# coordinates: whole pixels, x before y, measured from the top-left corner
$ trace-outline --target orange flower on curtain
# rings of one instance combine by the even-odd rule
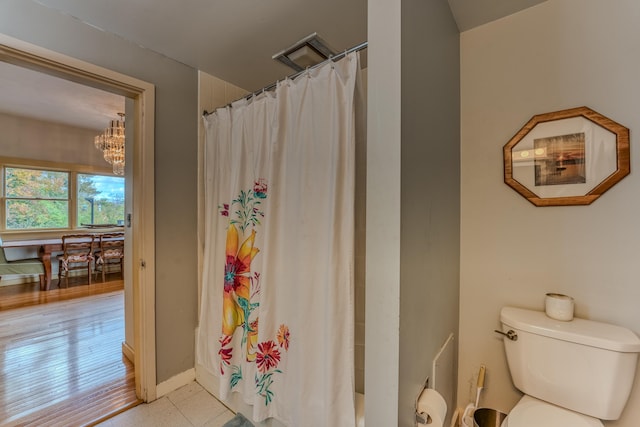
[[[222,335],[219,340],[220,370],[221,374],[225,375],[225,368],[231,368],[230,384],[233,389],[243,378],[242,364],[234,358],[233,336],[238,328],[242,328],[241,350],[244,354],[246,362],[255,363],[258,371],[255,380],[257,394],[263,397],[266,406],[272,401],[274,394],[270,387],[274,383],[273,374],[282,372],[278,367],[282,355],[279,348],[287,352],[289,345],[289,328],[281,324],[276,336],[277,342],[270,340],[258,343],[258,333],[259,317],[251,314],[259,307],[259,302],[252,302],[258,298],[260,290],[260,273],[252,271],[251,264],[260,251],[255,245],[257,232],[255,228],[261,225],[260,219],[265,217],[260,205],[267,197],[268,186],[266,180],[261,178],[254,183],[253,189],[240,192],[239,196],[229,204],[219,205],[220,214],[229,218],[226,240],[222,317]],[[241,242],[241,233],[248,236]]]
[[[227,345],[231,343],[231,339],[225,339],[224,337],[231,337],[239,326],[245,326],[245,333],[242,338],[245,343],[248,332],[253,332],[250,325],[246,327],[252,309],[258,306],[256,302],[253,306],[250,301],[251,285],[252,281],[251,272],[251,262],[260,250],[254,246],[256,231],[252,229],[250,234],[239,247],[238,231],[234,224],[230,224],[227,231],[226,250],[226,259],[224,275],[222,334],[221,344],[225,343]],[[220,352],[223,364],[231,358],[231,350],[224,345]],[[255,321],[256,329],[257,334],[257,321]]]

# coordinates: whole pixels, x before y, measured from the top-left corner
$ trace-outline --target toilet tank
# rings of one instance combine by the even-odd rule
[[[504,306],[500,316],[503,332],[514,331],[517,335],[517,340],[503,339],[508,363],[514,385],[524,393],[574,411],[605,420],[615,420],[619,418],[627,402],[634,380],[640,346],[640,339],[631,331],[623,327],[577,318],[567,322],[551,319],[543,312]]]

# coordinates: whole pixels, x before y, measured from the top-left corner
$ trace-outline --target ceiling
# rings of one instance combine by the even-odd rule
[[[0,112],[20,116],[96,130],[101,130],[108,126],[110,120],[118,118],[117,113],[124,112],[124,97],[35,71],[0,61]]]
[[[322,1],[300,0],[108,0],[28,0],[79,20],[99,29],[108,32],[251,91],[256,90],[292,73],[291,69],[272,59],[272,55],[288,47],[311,33],[317,32],[337,53],[367,40],[367,0],[326,0]],[[53,78],[0,63],[0,110],[89,128],[102,129],[123,109],[123,98],[101,91]],[[530,7],[545,0],[447,0],[460,30],[464,31]]]

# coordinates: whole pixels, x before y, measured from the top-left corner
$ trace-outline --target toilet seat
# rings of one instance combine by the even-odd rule
[[[604,427],[601,421],[595,418],[582,414],[568,410],[534,398],[530,396],[525,395],[515,406],[504,421],[501,427],[538,427],[542,426],[549,427]]]

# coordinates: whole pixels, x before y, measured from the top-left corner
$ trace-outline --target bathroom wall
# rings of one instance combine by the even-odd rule
[[[366,263],[366,205],[367,193],[366,189],[367,163],[366,112],[364,108],[358,111],[357,118],[359,122],[356,129],[363,130],[356,134],[356,169],[355,192],[355,203],[354,282],[355,288],[354,292],[355,306],[354,314],[355,328],[354,332],[355,354],[355,391],[364,394],[365,356],[365,321],[366,287],[365,275]],[[363,98],[363,102],[357,105],[366,106],[367,80],[368,74],[365,68],[361,73],[361,89],[360,94]]]
[[[576,316],[623,325],[640,335],[640,288],[638,281],[640,274],[640,182],[636,171],[640,164],[640,151],[637,137],[640,133],[640,82],[637,75],[640,65],[640,3],[634,0],[607,2],[596,0],[550,0],[522,12],[463,33],[461,37],[461,244],[460,335],[458,405],[463,407],[474,398],[475,380],[480,364],[486,364],[488,375],[480,404],[508,412],[521,396],[512,385],[505,361],[501,339],[492,331],[499,327],[499,311],[504,304],[542,310],[545,293],[551,291],[568,294],[576,299]],[[631,133],[631,173],[590,206],[536,207],[503,183],[502,147],[533,115],[579,106],[587,106],[628,127]],[[619,422],[606,422],[606,426],[635,427],[640,419],[640,375],[637,375],[631,398]]]
[[[428,377],[432,377],[432,361],[452,332],[457,347],[459,271],[459,131],[459,33],[446,0],[433,1],[405,0],[401,2],[370,0],[368,4],[368,61],[367,211],[365,419],[375,426],[410,426],[415,424],[415,401]],[[449,377],[450,388],[454,389],[455,378]]]
[[[403,0],[402,5],[401,88],[401,190],[400,305],[399,413],[398,426],[413,426],[416,399],[428,375],[432,379],[429,386],[433,387],[433,360],[450,335],[454,335],[453,348],[448,354],[456,353],[458,323],[460,171],[460,149],[459,32],[446,0],[437,1]],[[451,407],[456,397],[444,391],[455,389],[456,378],[449,376],[438,380],[436,387]],[[449,409],[445,424],[447,426],[453,411]]]

